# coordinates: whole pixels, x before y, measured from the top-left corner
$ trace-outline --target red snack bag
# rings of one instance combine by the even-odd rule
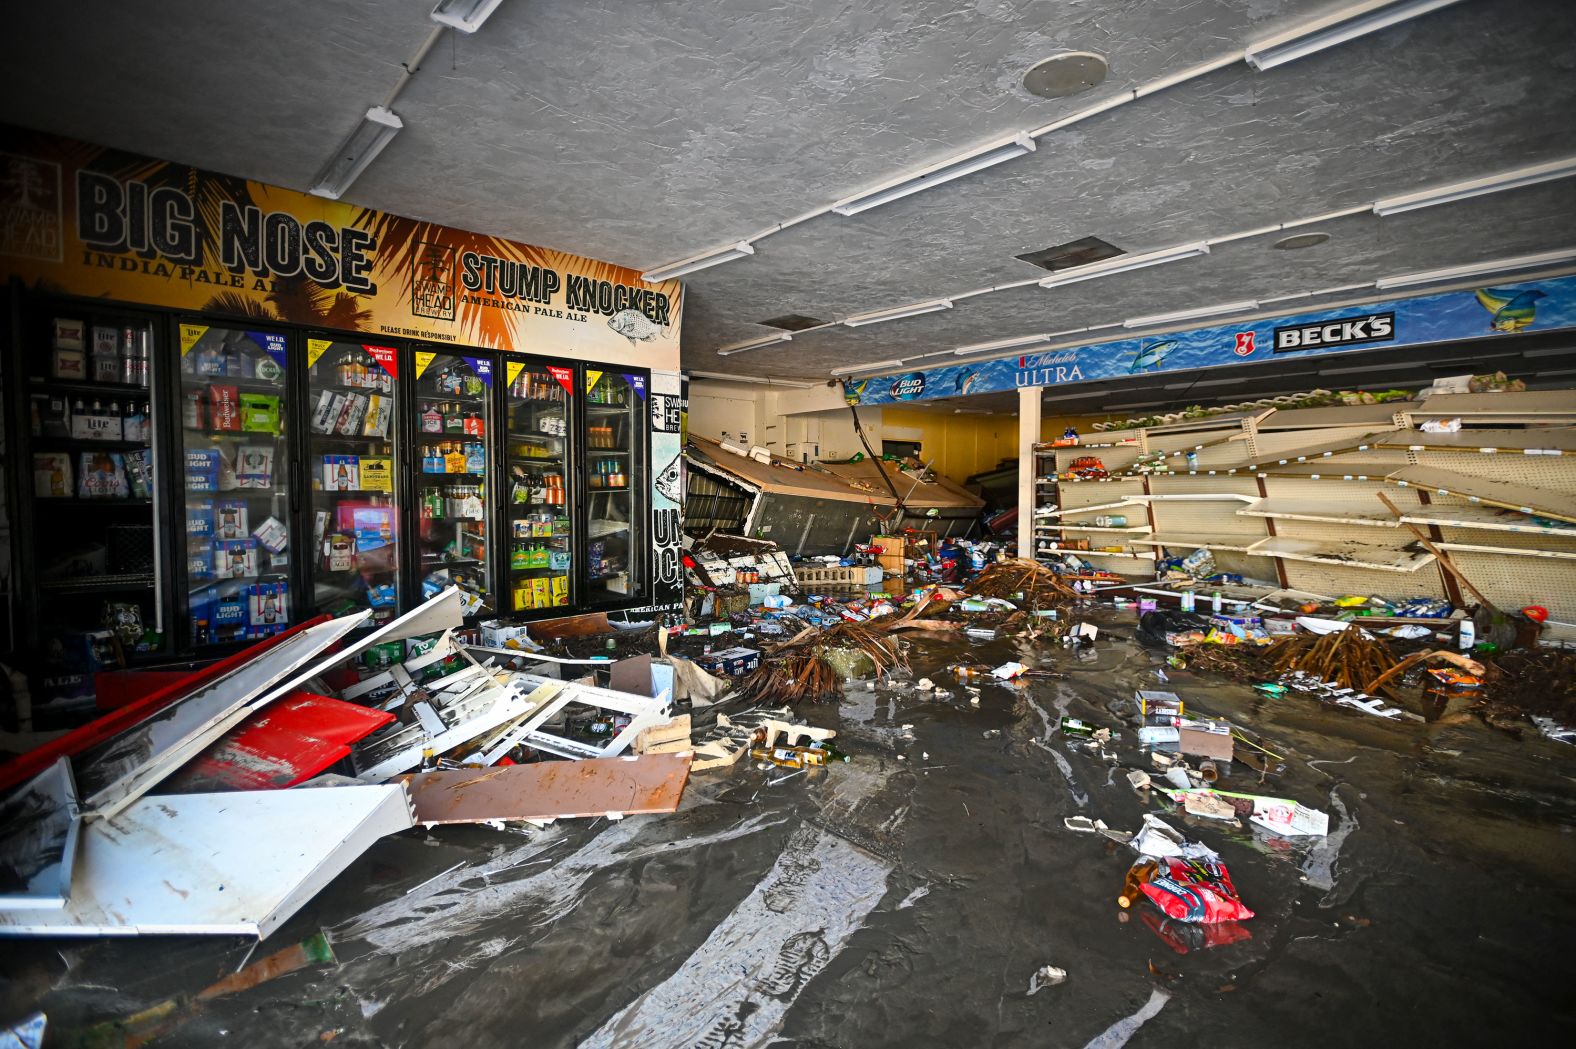
[[[1248,919],[1255,915],[1238,898],[1225,865],[1211,861],[1187,860],[1174,857],[1161,860],[1161,869],[1152,879],[1141,886],[1143,893],[1171,918],[1184,922],[1207,923]]]

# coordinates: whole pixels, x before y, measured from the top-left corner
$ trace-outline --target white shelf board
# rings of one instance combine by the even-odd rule
[[[1192,550],[1201,548],[1212,550],[1236,552],[1247,552],[1253,544],[1262,540],[1263,536],[1245,536],[1186,534],[1154,535],[1146,538],[1129,540],[1133,545],[1162,546],[1175,550],[1186,548]]]
[[[1082,513],[1133,506],[1133,501],[1130,497],[1114,502],[1077,507],[1063,507],[1057,510],[1054,515],[1048,514],[1044,516],[1060,516],[1071,513]]]
[[[1412,553],[1395,547],[1344,540],[1315,540],[1276,536],[1254,543],[1247,552],[1254,555],[1275,557],[1283,559],[1404,573],[1413,573],[1436,559],[1432,553]]]
[[[1403,513],[1402,520],[1409,523],[1544,535],[1576,539],[1576,525],[1561,523],[1554,527],[1537,524],[1529,517],[1514,511],[1497,511],[1493,508],[1479,505],[1457,506],[1443,506],[1436,504],[1407,510]]]
[[[1386,479],[1393,483],[1458,496],[1476,503],[1482,503],[1576,523],[1576,494],[1460,474],[1454,471],[1432,467],[1410,466],[1390,473]]]
[[[1255,501],[1260,497],[1239,493],[1179,493],[1177,494],[1143,494],[1131,496],[1131,502],[1179,502],[1224,501],[1236,500],[1246,503]]]
[[[1071,554],[1079,558],[1090,557],[1106,557],[1143,560],[1156,560],[1157,555],[1153,552],[1146,553],[1127,551],[1073,550],[1064,550],[1063,553]]]
[[[1541,548],[1519,548],[1455,542],[1439,542],[1434,544],[1440,550],[1516,556],[1525,556],[1576,560],[1576,551],[1568,550],[1556,550]]]
[[[1369,527],[1400,528],[1400,522],[1380,506],[1372,513],[1332,509],[1329,504],[1315,501],[1283,498],[1269,498],[1256,500],[1235,511],[1237,515],[1267,518],[1348,524]]]
[[[1149,525],[1120,527],[1106,526],[1069,524],[1060,526],[1063,530],[1070,531],[1113,532],[1129,533],[1133,532],[1146,533],[1153,530]]]
[[[1418,451],[1473,452],[1488,454],[1549,455],[1558,456],[1576,453],[1576,427],[1532,427],[1525,429],[1491,429],[1465,430],[1449,433],[1433,433],[1409,430],[1389,434],[1374,441],[1374,447]]]

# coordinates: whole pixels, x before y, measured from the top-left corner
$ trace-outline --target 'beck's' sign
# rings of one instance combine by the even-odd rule
[[[1393,311],[1318,324],[1275,328],[1273,352],[1282,352],[1358,345],[1391,341],[1395,338],[1395,315]]]

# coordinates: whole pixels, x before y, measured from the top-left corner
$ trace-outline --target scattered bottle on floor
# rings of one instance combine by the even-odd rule
[[[1141,886],[1154,878],[1158,870],[1158,861],[1151,859],[1144,859],[1134,864],[1126,874],[1124,889],[1117,899],[1118,906],[1123,909],[1129,909],[1143,897]]]

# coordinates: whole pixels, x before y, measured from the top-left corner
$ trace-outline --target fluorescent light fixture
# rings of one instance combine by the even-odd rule
[[[432,21],[468,34],[476,32],[499,5],[502,0],[440,0],[429,15]]]
[[[1167,263],[1210,253],[1209,245],[1204,242],[1196,242],[1147,253],[1121,256],[1057,272],[1039,281],[1040,288],[1051,288]]]
[[[964,346],[953,349],[952,354],[960,356],[1041,344],[1050,340],[1051,334],[1043,333]]]
[[[1253,311],[1259,308],[1259,303],[1251,299],[1237,302],[1168,313],[1127,319],[1122,322],[1122,327],[1131,329],[1191,320]]]
[[[884,369],[901,367],[905,362],[900,359],[848,367],[844,367],[834,370],[830,373],[833,377],[848,376],[860,371],[878,371]]]
[[[1245,49],[1243,59],[1254,69],[1261,72],[1450,5],[1458,0],[1365,0],[1251,45]]]
[[[943,298],[913,304],[884,311],[879,311],[852,316],[844,319],[841,323],[850,327],[857,327],[931,313],[953,308],[952,300]]]
[[[779,332],[762,338],[734,344],[718,349],[717,354],[721,356],[727,356],[732,354],[760,348],[791,340],[793,335],[789,332]]]
[[[1504,272],[1565,263],[1576,261],[1576,247],[1485,262],[1381,278],[1374,283],[1377,289],[1384,290],[1482,276],[1497,276]]]
[[[358,125],[337,149],[315,178],[309,193],[337,201],[404,125],[395,113],[381,106],[375,106],[368,109]]]
[[[1382,199],[1372,205],[1373,214],[1385,216],[1576,175],[1576,156],[1515,169],[1495,175]]]
[[[832,210],[840,215],[851,216],[1031,152],[1036,149],[1035,140],[1025,133],[1020,132],[1005,140],[999,140],[970,152],[919,170],[844,199],[833,205]]]
[[[680,260],[662,265],[642,273],[641,279],[648,283],[660,283],[723,263],[754,254],[754,247],[748,241],[740,241],[726,247],[705,252]]]
[[[692,370],[686,369],[684,374],[692,378],[700,378],[731,382],[776,385],[803,389],[817,386],[822,384],[774,378]]]

